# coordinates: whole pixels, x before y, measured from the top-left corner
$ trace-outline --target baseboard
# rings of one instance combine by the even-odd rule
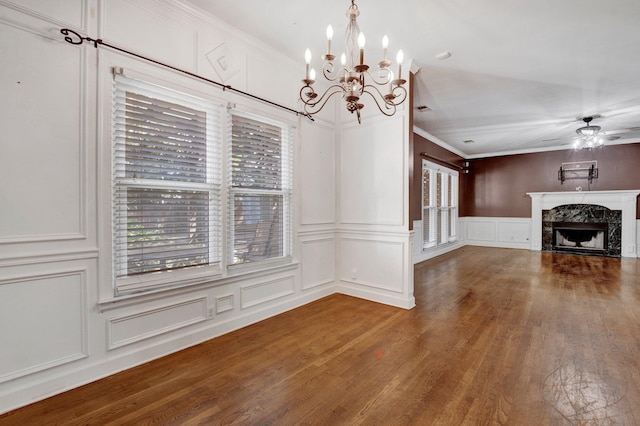
[[[415,253],[413,260],[413,265],[444,254],[463,247],[466,245],[466,242],[458,241],[457,242],[449,244],[445,246],[427,250]]]
[[[336,288],[336,293],[348,295],[370,301],[405,309],[412,309],[415,305],[415,298],[413,294],[408,298],[402,297],[401,295],[395,296],[388,293],[383,293],[379,292],[374,289],[369,290],[365,289],[361,286],[353,287],[345,283],[339,283]]]

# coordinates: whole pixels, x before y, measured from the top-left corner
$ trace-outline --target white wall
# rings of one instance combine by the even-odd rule
[[[336,238],[336,157],[333,123],[314,123],[218,89],[106,49],[97,50],[90,44],[74,46],[65,42],[59,30],[64,27],[152,57],[203,76],[295,108],[299,82],[298,65],[264,45],[241,34],[224,23],[179,6],[177,2],[145,0],[133,2],[125,0],[29,1],[12,2],[0,0],[0,93],[0,117],[3,134],[0,149],[0,369],[0,413],[164,355],[306,303],[335,292]],[[199,90],[270,116],[283,116],[297,125],[295,211],[296,229],[294,263],[260,272],[250,272],[152,294],[115,298],[111,289],[110,236],[110,183],[109,92],[112,65],[123,66],[156,78]],[[207,58],[222,48],[231,57],[233,72],[221,78]],[[265,77],[264,69],[275,69],[279,72]]]
[[[408,230],[408,182],[410,157],[409,146],[409,113],[407,103],[401,106],[395,116],[375,120],[376,107],[370,103],[365,105],[362,124],[358,124],[354,114],[338,109],[338,147],[339,177],[338,200],[338,291],[343,293],[409,309],[416,305],[413,290],[413,233]]]

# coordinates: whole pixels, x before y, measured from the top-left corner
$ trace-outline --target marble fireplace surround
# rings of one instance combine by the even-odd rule
[[[526,193],[532,198],[531,227],[531,251],[542,251],[542,210],[549,210],[562,205],[581,204],[600,205],[612,210],[622,210],[621,257],[637,257],[636,238],[637,225],[636,216],[636,203],[640,190],[620,190],[618,191],[583,191],[561,192],[538,192]]]

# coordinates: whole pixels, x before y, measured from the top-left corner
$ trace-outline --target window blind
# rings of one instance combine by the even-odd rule
[[[431,174],[435,173],[431,169],[423,167],[423,246],[426,247],[434,246],[436,243],[436,228],[433,227],[436,222],[435,194],[432,188],[434,180]]]
[[[191,96],[116,74],[113,95],[114,146],[113,151],[114,264],[116,279],[140,277],[150,273],[220,263],[220,171],[218,166],[220,157],[220,139],[221,107]],[[119,286],[120,290],[145,287],[144,278],[125,281]]]
[[[291,255],[291,237],[292,169],[292,127],[268,122],[237,113],[230,113],[229,179],[230,180],[228,222],[229,262],[233,265],[287,256]]]
[[[457,229],[458,177],[458,172],[427,161],[423,161],[423,195],[422,199],[423,205],[423,248],[426,249],[455,241]]]

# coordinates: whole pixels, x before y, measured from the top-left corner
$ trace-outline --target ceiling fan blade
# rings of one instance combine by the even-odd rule
[[[629,128],[613,130],[609,130],[601,133],[602,135],[607,136],[617,135],[622,134],[636,132],[640,132],[640,127],[629,127]]]
[[[612,134],[606,134],[602,136],[608,141],[612,141],[622,139],[639,139],[640,141],[640,129],[636,130],[631,130],[629,131]]]
[[[542,142],[547,142],[562,141],[566,141],[570,140],[572,141],[577,138],[574,137],[559,137],[561,138],[543,139]]]

